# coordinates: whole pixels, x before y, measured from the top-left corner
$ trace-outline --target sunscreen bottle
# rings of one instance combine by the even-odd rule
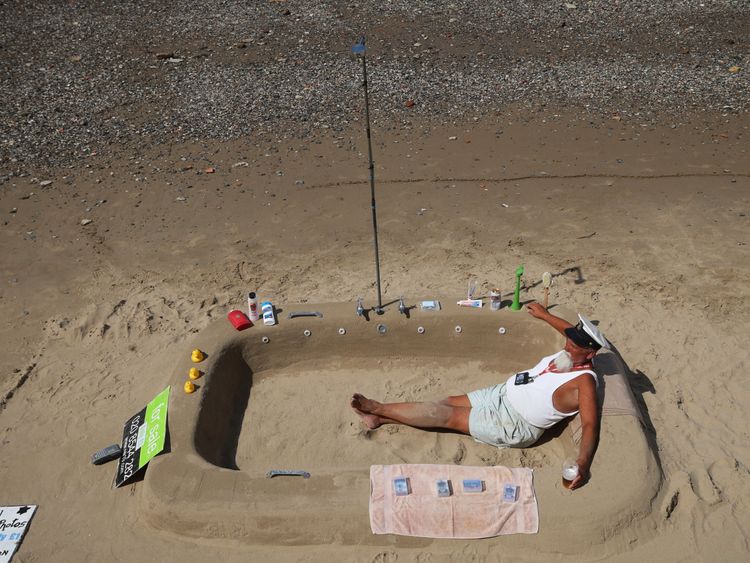
[[[258,306],[258,302],[257,297],[255,292],[248,292],[248,316],[251,321],[255,322],[259,320]]]

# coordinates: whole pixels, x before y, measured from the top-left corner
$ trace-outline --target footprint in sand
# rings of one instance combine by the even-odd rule
[[[699,499],[711,505],[721,502],[721,496],[720,491],[707,471],[702,469],[690,473],[690,484],[693,491]]]
[[[452,458],[453,463],[459,466],[465,457],[466,453],[466,448],[463,442],[459,441],[457,447],[456,451]]]
[[[374,563],[395,563],[398,559],[398,554],[391,552],[381,552],[376,555],[371,561]]]

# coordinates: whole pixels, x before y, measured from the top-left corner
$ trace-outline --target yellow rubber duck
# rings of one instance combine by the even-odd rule
[[[193,362],[198,363],[204,360],[206,356],[205,355],[200,349],[194,349],[192,352],[191,358]]]
[[[189,381],[186,381],[184,385],[184,389],[185,393],[190,394],[194,392],[196,388],[196,387],[192,381],[188,380]]]
[[[195,380],[200,378],[203,374],[201,371],[194,367],[189,370],[189,376],[190,380]]]

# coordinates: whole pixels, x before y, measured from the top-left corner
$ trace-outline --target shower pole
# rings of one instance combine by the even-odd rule
[[[374,240],[376,275],[378,298],[378,303],[374,310],[379,316],[383,314],[379,258],[378,238],[376,208],[375,191],[374,166],[372,153],[371,134],[369,112],[369,103],[367,79],[366,58],[365,37],[361,36],[360,40],[352,48],[352,52],[362,59],[363,82],[365,105],[366,128],[368,147],[370,182],[372,217]]]

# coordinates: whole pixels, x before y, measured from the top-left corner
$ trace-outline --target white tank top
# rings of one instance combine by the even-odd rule
[[[506,397],[512,407],[529,423],[540,428],[550,428],[559,421],[570,416],[577,414],[578,410],[568,413],[562,413],[553,406],[553,395],[556,389],[571,380],[585,373],[591,374],[598,385],[595,373],[591,370],[584,370],[558,373],[547,370],[551,363],[561,352],[545,357],[533,368],[529,370],[529,376],[534,379],[527,384],[515,385],[515,373],[506,381]]]

